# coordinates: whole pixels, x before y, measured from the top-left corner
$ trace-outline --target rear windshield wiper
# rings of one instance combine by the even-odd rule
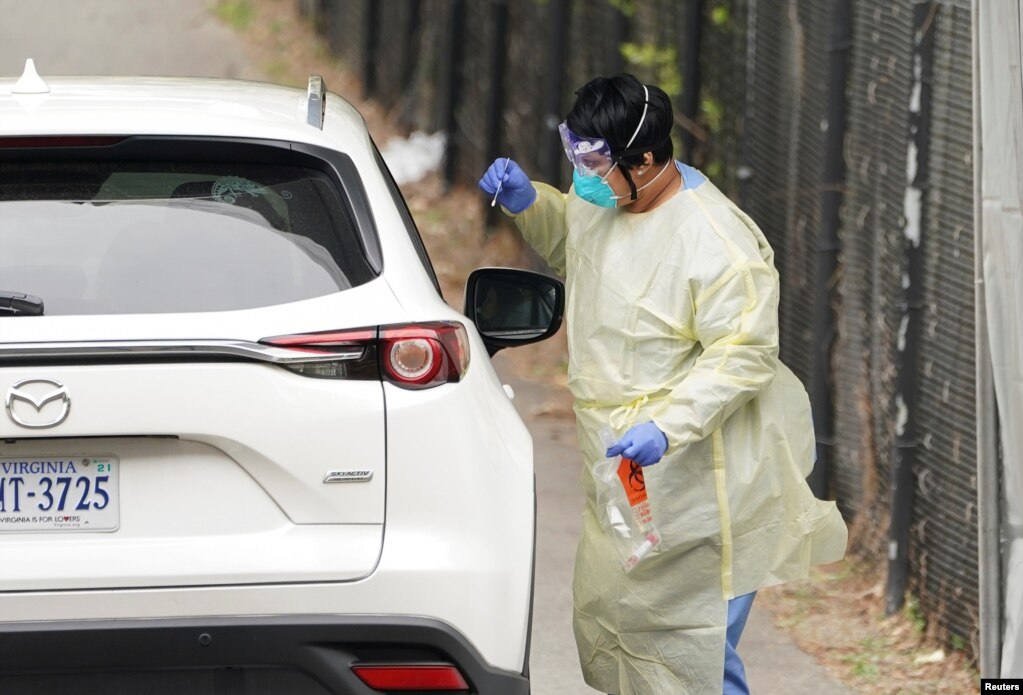
[[[38,297],[24,293],[0,290],[0,316],[7,316],[30,315],[37,316],[44,314],[44,303],[42,299]]]

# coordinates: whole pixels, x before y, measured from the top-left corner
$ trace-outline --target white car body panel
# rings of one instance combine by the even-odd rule
[[[534,495],[532,469],[532,442],[489,364],[480,359],[461,384],[434,389],[428,402],[418,400],[420,393],[387,387],[389,428],[401,428],[412,435],[388,441],[388,509],[383,550],[373,574],[356,582],[296,585],[126,589],[115,591],[81,591],[0,593],[0,613],[5,620],[118,619],[261,614],[266,615],[347,613],[427,616],[457,626],[494,667],[522,670],[529,615],[520,608],[528,604],[531,587]],[[484,426],[501,436],[476,439],[464,437],[464,430]],[[438,484],[439,462],[460,464]],[[471,349],[477,354],[486,354],[483,345],[475,338]],[[478,490],[495,490],[501,493],[481,499]],[[466,386],[462,394],[451,393],[459,386]]]
[[[174,436],[183,441],[209,444],[238,467],[238,484],[250,478],[263,488],[268,498],[294,524],[382,523],[384,502],[384,407],[379,382],[336,382],[302,377],[272,365],[219,363],[173,364],[109,364],[4,369],[1,386],[32,378],[54,379],[66,387],[72,402],[67,419],[57,427],[61,438]],[[97,450],[88,442],[77,443],[78,452],[52,443],[47,451],[45,439],[38,454],[123,455],[117,441]],[[378,473],[369,482],[354,484],[323,484],[328,469],[364,468]],[[28,439],[24,430],[6,418],[0,421],[0,439]],[[121,464],[122,505],[131,501],[132,467]],[[171,489],[174,494],[188,502],[186,490]],[[173,523],[173,517],[152,522],[154,530],[161,523]],[[122,519],[122,530],[136,519]],[[220,505],[236,504],[227,496]],[[208,509],[197,502],[195,512]],[[13,447],[0,443],[0,452]],[[122,508],[122,518],[130,512]]]

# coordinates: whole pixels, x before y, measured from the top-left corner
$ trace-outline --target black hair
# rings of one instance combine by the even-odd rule
[[[655,163],[663,163],[673,157],[673,144],[670,136],[673,125],[673,112],[670,99],[664,91],[656,86],[648,85],[647,113],[641,128],[630,146],[625,148],[643,117],[644,95],[643,84],[633,74],[622,73],[607,77],[596,77],[576,92],[576,100],[566,119],[569,129],[578,136],[604,139],[611,148],[612,156],[627,167],[642,165],[644,152],[651,151]]]

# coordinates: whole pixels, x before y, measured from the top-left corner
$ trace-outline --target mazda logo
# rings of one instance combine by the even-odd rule
[[[8,417],[16,424],[24,428],[37,429],[53,427],[63,422],[68,416],[70,409],[70,399],[63,384],[51,379],[25,379],[14,384],[8,389],[5,399],[5,407]]]

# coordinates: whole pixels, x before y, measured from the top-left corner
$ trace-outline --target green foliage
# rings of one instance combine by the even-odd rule
[[[731,17],[731,8],[726,4],[719,3],[710,9],[710,20],[713,26],[719,28],[724,28],[729,24]]]
[[[704,96],[701,100],[701,110],[704,123],[707,128],[712,134],[716,134],[721,131],[724,121],[724,110],[720,101],[711,96]]]
[[[907,594],[903,611],[914,632],[918,637],[922,635],[926,628],[926,619],[920,606],[918,601],[914,596]]]
[[[631,17],[635,15],[636,11],[637,0],[609,0],[609,4],[613,7],[617,9],[623,14],[628,17]]]
[[[719,80],[711,77],[704,82],[701,90],[699,122],[706,134],[706,140],[697,147],[696,162],[707,176],[726,191],[733,191],[734,182],[734,172],[729,172],[729,160],[733,158],[737,149],[736,114],[726,112],[726,102],[722,101],[721,91],[729,88]],[[743,16],[738,9],[742,4],[735,0],[709,0],[706,5],[704,19],[705,41],[710,45],[734,42],[736,32],[742,28]],[[728,108],[736,108],[735,103]]]
[[[621,55],[630,65],[641,69],[652,76],[657,85],[671,97],[675,97],[682,93],[682,79],[679,69],[677,52],[674,46],[661,47],[653,43],[641,43],[625,42],[620,47]]]
[[[700,105],[700,114],[702,123],[709,134],[711,142],[715,142],[722,131],[725,120],[724,108],[719,100],[710,95],[706,95],[701,98]],[[703,163],[702,169],[706,175],[714,181],[721,181],[725,167],[724,162],[718,157],[711,157]]]
[[[719,159],[711,159],[704,164],[701,168],[702,172],[713,182],[720,182],[725,172],[724,167],[724,163]]]
[[[872,680],[877,678],[879,671],[877,664],[865,659],[858,658],[846,659],[851,664],[853,675],[862,680]]]
[[[218,18],[236,30],[245,30],[251,23],[254,17],[254,10],[251,4],[250,0],[218,0],[216,5],[214,11]]]
[[[841,660],[850,666],[851,672],[857,679],[867,682],[876,680],[881,672],[881,665],[889,651],[893,648],[893,640],[888,636],[871,635],[860,640],[856,650],[842,656]]]

